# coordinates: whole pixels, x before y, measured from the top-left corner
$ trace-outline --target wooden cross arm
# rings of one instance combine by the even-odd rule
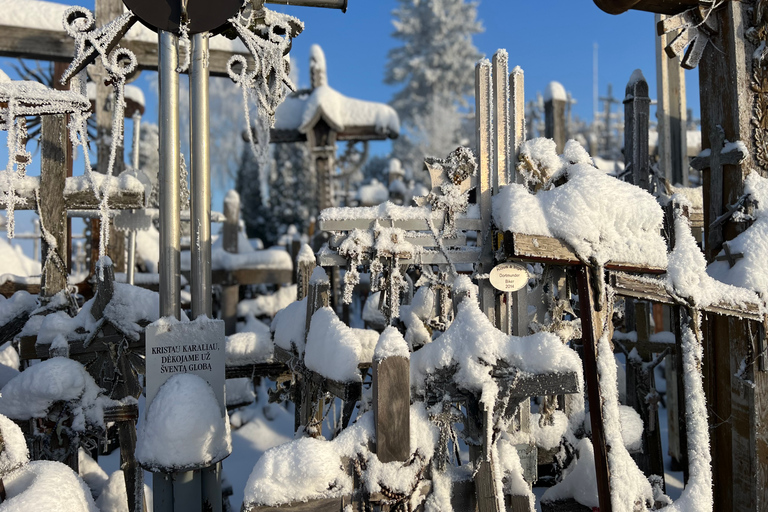
[[[507,258],[565,266],[580,266],[584,264],[572,249],[565,242],[553,237],[509,232],[505,232],[503,242],[504,251]],[[626,272],[652,274],[660,274],[665,272],[666,268],[634,263],[612,261],[605,264],[605,268],[612,270],[622,270]]]
[[[616,15],[621,14],[631,9],[670,15],[677,14],[699,5],[698,0],[593,0],[596,6],[607,13]]]
[[[54,192],[58,194],[63,193],[66,210],[99,210],[100,202],[90,187],[84,189],[65,187],[64,191],[58,190]],[[142,209],[145,203],[144,192],[130,189],[112,193],[109,197],[109,205],[111,209]],[[16,191],[17,196],[26,202],[14,206],[18,210],[36,210],[36,191],[39,187],[39,180],[35,187],[25,187]],[[4,203],[0,202],[0,207],[4,207]],[[74,180],[70,176],[67,180]],[[38,178],[27,178],[36,180]]]
[[[0,25],[0,56],[63,62],[70,62],[72,58],[74,43],[72,39],[66,32],[27,27],[5,26]],[[129,49],[136,55],[139,69],[156,71],[158,66],[157,42],[127,39],[122,39],[120,46]],[[233,52],[221,50],[211,48],[209,52],[209,71],[212,76],[228,76],[227,63]]]
[[[268,284],[281,284],[290,283],[293,278],[293,270],[285,269],[255,268],[257,269],[216,270],[212,270],[212,283],[228,286],[237,285]],[[191,278],[190,271],[184,270],[181,275],[189,282]]]
[[[679,304],[678,300],[670,294],[661,280],[653,278],[633,276],[622,272],[611,272],[609,277],[611,285],[617,295],[664,304],[672,305]],[[700,309],[707,312],[727,316],[739,317],[762,322],[764,318],[761,312],[761,305],[755,302],[741,305],[724,302],[720,302]]]

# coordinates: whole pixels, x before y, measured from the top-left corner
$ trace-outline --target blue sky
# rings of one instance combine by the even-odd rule
[[[603,96],[609,83],[613,84],[614,96],[622,99],[625,85],[634,69],[641,68],[649,82],[651,97],[655,99],[655,47],[653,14],[631,11],[619,16],[611,16],[600,11],[591,0],[479,0],[478,16],[486,30],[473,39],[480,52],[489,57],[500,47],[509,51],[511,66],[520,65],[525,72],[526,98],[531,99],[552,80],[560,81],[577,101],[573,114],[591,121],[593,109],[593,47],[597,43],[599,56],[598,77],[599,94]],[[268,5],[273,9],[291,14],[305,21],[305,31],[293,42],[292,61],[299,67],[300,85],[308,85],[308,48],[317,42],[326,52],[330,85],[348,96],[373,101],[388,102],[399,87],[383,84],[387,53],[400,42],[393,38],[392,12],[398,5],[397,0],[350,0],[346,14],[336,10],[303,7]],[[688,105],[698,117],[698,89],[696,72],[687,72]],[[146,121],[157,121],[157,99],[144,86],[147,99]],[[373,144],[373,154],[388,153],[389,143],[382,142]],[[135,85],[152,83],[151,73],[145,72]],[[0,59],[0,64],[7,72],[14,59]],[[224,191],[216,190],[213,205],[219,204]],[[86,0],[81,5],[93,9],[93,0]],[[126,134],[126,147],[130,147],[130,128]],[[0,157],[4,162],[7,157],[2,147]]]

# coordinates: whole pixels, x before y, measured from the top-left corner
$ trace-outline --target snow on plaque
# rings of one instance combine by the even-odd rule
[[[501,263],[493,268],[490,274],[490,281],[492,286],[496,289],[503,292],[512,292],[517,291],[526,286],[529,278],[527,267],[524,265],[516,263]]]
[[[224,416],[226,409],[226,404],[224,391],[225,385],[226,338],[224,332],[224,322],[220,320],[213,320],[202,317],[190,322],[181,322],[174,319],[162,318],[146,327],[146,391],[148,408],[161,386],[173,375],[189,373],[199,376],[207,382],[213,390]]]

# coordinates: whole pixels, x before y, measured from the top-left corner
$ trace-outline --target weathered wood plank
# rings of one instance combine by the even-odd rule
[[[589,267],[583,266],[578,271],[578,285],[584,347],[584,374],[590,408],[590,416],[592,428],[592,440],[594,448],[595,467],[600,508],[601,512],[612,512],[611,498],[610,471],[608,460],[603,418],[603,403],[600,391],[599,374],[597,365],[598,349],[597,343],[601,336],[603,323],[595,302]],[[602,303],[602,310],[607,306]]]
[[[427,265],[429,264],[442,265],[448,264],[449,261],[454,264],[465,263],[477,263],[480,256],[480,249],[476,247],[470,247],[461,249],[446,249],[445,251],[425,250],[421,251],[412,258],[399,259],[398,262],[403,265]],[[328,249],[321,249],[317,256],[318,261],[318,265],[325,267],[346,267],[347,263],[347,259]],[[366,258],[362,258],[364,263],[370,260]]]
[[[573,250],[564,242],[556,238],[538,235],[531,235],[519,233],[505,232],[503,242],[505,253],[508,258],[547,263],[557,265],[583,265],[582,261],[578,258]],[[658,274],[665,272],[665,268],[641,264],[611,261],[605,264],[605,268],[611,270],[623,270],[627,272]]]
[[[74,40],[64,31],[55,31],[29,27],[4,26],[0,26],[0,56],[52,61],[71,62],[74,49]],[[120,41],[120,46],[133,51],[137,58],[139,70],[157,70],[158,60],[157,43],[152,41],[144,41],[128,39]],[[214,76],[227,76],[227,63],[233,52],[211,49],[209,58],[210,74]]]
[[[373,375],[372,386],[376,444],[376,453],[380,462],[405,461],[411,456],[410,437],[410,363],[407,358],[399,356],[394,356],[381,360],[374,360],[373,365]]]
[[[41,132],[41,177],[39,195],[40,226],[43,231],[42,242],[42,257],[43,265],[41,283],[41,295],[45,301],[67,287],[67,271],[66,266],[67,256],[64,252],[67,246],[66,213],[65,200],[61,193],[66,183],[67,169],[67,137],[66,116],[60,115],[43,116]]]
[[[371,218],[331,219],[321,213],[318,222],[318,229],[321,231],[350,231],[354,229],[372,229],[378,224],[388,227],[393,227],[409,231],[431,231],[430,223],[425,219],[399,219]],[[482,222],[480,218],[459,216],[455,220],[455,226],[457,230],[482,231]],[[442,230],[444,223],[444,219],[441,213],[432,213],[431,224],[437,230]]]
[[[617,295],[651,301],[653,302],[672,305],[676,304],[675,300],[670,295],[662,281],[653,278],[634,276],[621,272],[610,272],[610,283]],[[762,321],[761,305],[757,303],[731,304],[722,302],[701,309],[705,311],[721,315],[735,316],[753,320]]]
[[[261,505],[253,506],[243,506],[243,512],[267,512],[278,511],[301,512],[337,512],[342,511],[345,503],[343,496],[338,498],[334,498],[315,500],[304,502],[296,502],[274,506]]]

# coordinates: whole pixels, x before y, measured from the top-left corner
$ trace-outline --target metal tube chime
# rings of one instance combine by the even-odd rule
[[[159,278],[160,316],[180,318],[180,193],[179,113],[178,109],[179,81],[177,69],[178,53],[178,37],[173,33],[161,30],[158,32],[159,48],[159,113],[160,143],[159,147],[160,167],[159,171],[160,219],[160,259]],[[163,473],[153,473],[154,507],[155,512],[174,512],[174,475]]]
[[[192,236],[191,247],[192,264],[191,269],[192,312],[193,319],[203,315],[212,317],[211,246],[210,221],[211,209],[209,128],[209,106],[208,85],[209,73],[207,60],[209,36],[208,31],[191,36],[191,56],[189,80],[190,84],[190,131],[191,163],[191,215],[192,221],[191,232]]]
[[[191,270],[192,318],[203,316],[212,317],[211,239],[210,219],[211,209],[209,125],[209,72],[208,65],[209,33],[203,32],[191,36],[191,57],[189,78],[190,90],[191,199]],[[221,462],[201,470],[203,501],[211,512],[222,512]]]
[[[128,249],[127,272],[127,283],[133,286],[135,279],[135,266],[136,244],[136,229],[131,229],[128,234]],[[132,160],[132,166],[137,172],[139,168],[139,143],[140,135],[141,115],[137,111],[133,116],[133,137]]]
[[[179,93],[179,75],[177,71],[178,57],[178,37],[171,32],[159,31],[159,80],[160,100],[159,111],[160,143],[159,147],[160,165],[159,175],[160,215],[160,276],[159,280],[160,306],[160,316],[180,318],[180,186],[179,111],[178,107]]]

